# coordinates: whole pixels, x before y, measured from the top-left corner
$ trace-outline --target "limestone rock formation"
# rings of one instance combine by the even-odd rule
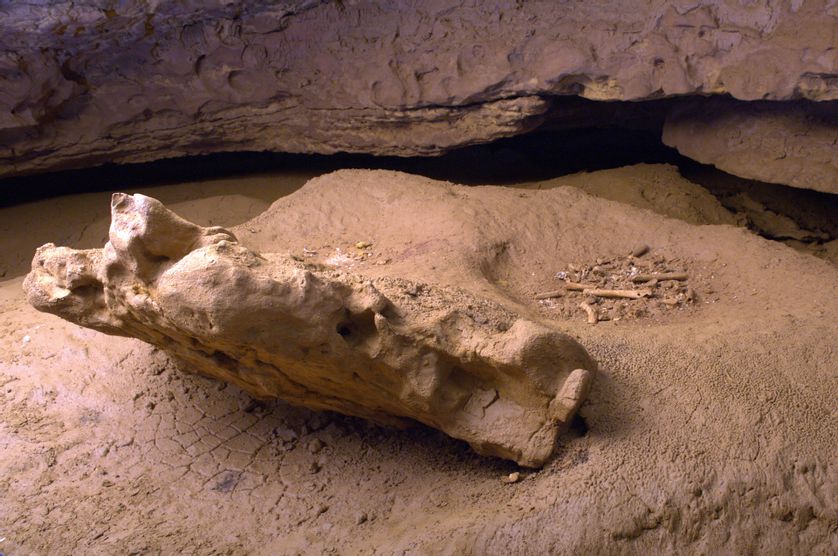
[[[186,368],[231,382],[260,397],[277,397],[312,408],[332,410],[398,426],[415,419],[468,442],[477,452],[508,458],[526,466],[541,466],[554,450],[558,430],[569,422],[587,393],[595,365],[576,341],[544,324],[527,320],[497,303],[461,291],[390,277],[367,278],[347,272],[310,268],[288,255],[259,254],[241,245],[231,232],[217,227],[203,228],[181,219],[156,200],[140,195],[114,194],[110,238],[104,249],[74,250],[49,244],[38,249],[24,286],[29,300],[36,308],[104,333],[136,337],[161,348],[183,361]],[[465,308],[480,307],[481,318],[476,320]]]
[[[594,100],[644,100],[685,95],[728,94],[740,100],[835,99],[838,52],[835,48],[836,4],[825,0],[742,2],[732,0],[551,2],[496,0],[468,4],[447,0],[408,6],[403,2],[293,0],[242,2],[64,0],[53,2],[5,2],[0,5],[0,176],[116,162],[136,162],[190,154],[242,150],[331,153],[339,151],[400,155],[438,154],[452,148],[525,132],[543,121],[558,96],[576,96]]]
[[[780,104],[765,102],[744,103],[720,99],[699,99],[683,103],[669,113],[664,126],[663,142],[678,149],[684,155],[741,177],[838,194],[838,101],[815,103],[784,103]]]

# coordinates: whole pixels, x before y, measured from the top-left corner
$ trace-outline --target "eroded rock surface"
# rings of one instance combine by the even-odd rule
[[[595,365],[576,341],[546,325],[525,319],[497,303],[461,291],[390,277],[369,278],[340,271],[313,269],[287,255],[259,254],[241,245],[231,232],[217,227],[204,228],[182,220],[156,200],[140,195],[114,194],[110,240],[103,249],[75,250],[48,244],[38,249],[24,287],[34,307],[104,333],[136,337],[163,349],[185,362],[187,368],[234,383],[259,397],[275,397],[317,409],[327,409],[399,426],[415,419],[470,443],[477,452],[515,460],[525,466],[541,466],[553,452],[558,430],[571,419],[587,393]],[[480,308],[479,320],[466,309]]]
[[[697,99],[682,104],[670,112],[664,125],[663,141],[686,156],[704,163],[711,164],[727,172],[746,178],[838,194],[838,101],[815,103],[773,103],[767,102],[745,103],[722,99]]]
[[[835,48],[836,8],[834,2],[749,2],[704,0],[687,2],[608,0],[593,2],[526,2],[498,0],[468,4],[444,0],[408,7],[402,2],[286,0],[282,2],[84,1],[8,2],[0,6],[0,176],[115,162],[137,162],[189,154],[241,150],[331,153],[341,151],[401,155],[438,154],[452,148],[525,132],[542,122],[556,96],[577,96],[594,100],[643,100],[694,94],[728,94],[740,100],[835,99],[838,52]]]

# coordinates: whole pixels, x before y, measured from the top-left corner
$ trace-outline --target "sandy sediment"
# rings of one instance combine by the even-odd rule
[[[346,171],[317,178],[260,214],[264,201],[242,192],[240,205],[206,198],[200,189],[182,188],[182,214],[195,209],[214,224],[244,223],[233,230],[248,248],[276,251],[278,246],[312,264],[343,265],[373,276],[385,268],[424,283],[455,286],[515,305],[534,318],[549,319],[580,342],[599,363],[599,375],[573,429],[562,437],[555,457],[540,472],[520,471],[512,464],[475,455],[465,445],[426,428],[398,432],[348,417],[293,408],[279,402],[256,402],[233,387],[178,372],[166,355],[136,340],[108,337],[35,311],[24,302],[19,271],[8,272],[0,287],[0,536],[6,553],[163,552],[280,553],[464,552],[481,553],[646,552],[829,553],[837,545],[838,483],[836,436],[838,273],[834,265],[725,222],[699,188],[640,208],[556,183],[544,190],[459,186],[392,172]],[[653,271],[687,272],[695,301],[657,306],[657,297],[618,302],[646,304],[647,310],[625,318],[588,324],[584,311],[562,312],[562,298],[539,300],[536,294],[564,287],[558,275],[616,260],[621,270],[641,242],[651,248],[635,262],[659,260]],[[64,212],[64,220],[31,217],[54,210],[47,201],[32,210],[26,206],[4,209],[4,257],[14,263],[32,256],[23,239],[28,222],[34,222],[28,241],[100,242],[83,231],[106,225],[107,216]],[[633,189],[630,168],[590,175],[592,182],[610,174],[615,188]],[[66,207],[88,206],[69,198]]]

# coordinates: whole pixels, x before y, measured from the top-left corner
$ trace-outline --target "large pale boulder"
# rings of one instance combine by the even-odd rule
[[[828,1],[786,2],[623,0],[572,2],[497,0],[467,4],[453,0],[441,0],[410,5],[396,0],[320,2],[311,0],[232,2],[78,0],[50,2],[7,2],[0,5],[0,176],[116,162],[135,162],[192,154],[240,150],[331,153],[342,151],[409,156],[436,154],[461,146],[526,132],[543,122],[557,96],[576,96],[598,101],[635,101],[693,94],[727,94],[741,100],[835,99],[838,58],[835,42],[837,7]]]
[[[185,368],[234,383],[258,397],[276,397],[312,408],[332,410],[395,425],[417,420],[468,442],[478,452],[510,459],[526,466],[540,466],[552,455],[559,430],[568,424],[586,395],[596,365],[576,341],[546,324],[530,321],[501,304],[458,290],[387,276],[371,279],[355,273],[307,265],[288,255],[260,254],[240,244],[231,232],[218,227],[204,228],[181,219],[156,200],[140,195],[114,194],[110,238],[104,249],[76,250],[48,244],[38,249],[24,286],[29,300],[36,308],[105,333],[135,337],[162,348],[184,362]]]
[[[746,103],[720,99],[699,99],[683,103],[668,114],[663,131],[663,141],[688,157],[714,166],[741,177],[838,194],[838,101],[815,103],[808,102],[788,103],[752,102]]]

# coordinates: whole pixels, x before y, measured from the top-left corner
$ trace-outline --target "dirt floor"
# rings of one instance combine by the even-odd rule
[[[365,275],[396,274],[432,285],[455,286],[507,304],[535,318],[547,319],[577,338],[600,364],[592,392],[554,458],[538,472],[476,455],[464,444],[425,427],[396,432],[352,418],[252,400],[234,388],[178,370],[164,353],[135,340],[105,336],[35,311],[24,300],[20,285],[36,246],[49,241],[75,247],[101,247],[107,238],[109,192],[64,196],[0,209],[0,551],[4,554],[544,554],[550,553],[835,554],[838,549],[838,271],[829,204],[767,193],[755,184],[742,196],[716,181],[714,190],[666,165],[639,165],[504,187],[465,187],[395,172],[343,171],[310,180],[312,173],[271,174],[133,190],[159,198],[179,214],[200,224],[232,226],[240,241],[259,251],[287,253],[311,264],[342,266]],[[648,284],[654,295],[638,300],[605,303],[576,294],[538,299],[574,280],[619,287],[638,271],[686,273],[687,279]],[[600,322],[590,325],[582,301],[589,302]],[[510,484],[501,480],[517,470],[521,480]],[[766,240],[770,228],[786,230]],[[649,252],[630,256],[642,244]]]

